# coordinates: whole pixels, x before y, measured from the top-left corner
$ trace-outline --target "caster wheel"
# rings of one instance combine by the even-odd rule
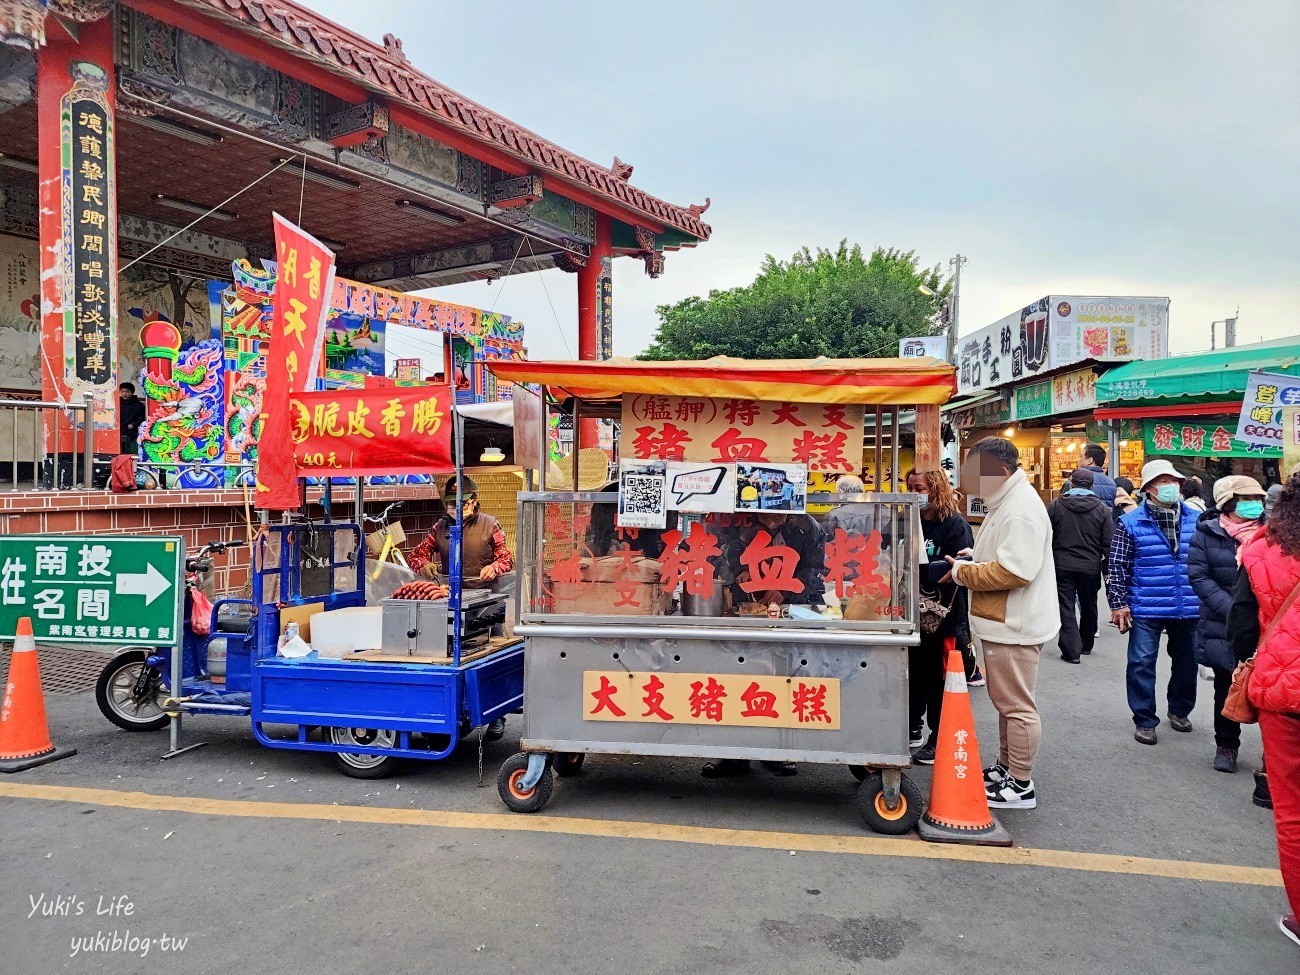
[[[848,768],[853,777],[859,782],[864,781],[871,772],[866,766],[850,765]]]
[[[519,784],[526,774],[528,759],[528,753],[517,753],[504,763],[498,776],[498,790],[503,802],[512,812],[529,813],[538,811],[544,807],[551,798],[554,785],[553,774],[549,762],[541,778],[531,790],[524,790]]]
[[[558,775],[562,777],[576,776],[582,769],[585,759],[585,753],[557,753],[552,760],[553,767]]]
[[[386,777],[396,768],[397,760],[391,756],[376,755],[353,752],[337,752],[333,755],[337,767],[343,774],[360,779],[377,779]],[[361,729],[331,727],[328,732],[333,745],[357,745],[383,747],[395,747],[397,743],[397,732],[389,730]]]
[[[919,788],[906,775],[902,776],[897,808],[890,810],[886,804],[882,772],[874,770],[863,780],[858,792],[859,809],[868,826],[876,832],[888,835],[901,835],[910,832],[916,825],[922,813],[922,798]]]

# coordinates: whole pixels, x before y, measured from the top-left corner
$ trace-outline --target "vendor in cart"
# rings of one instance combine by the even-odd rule
[[[514,570],[514,560],[502,527],[496,518],[481,511],[475,483],[466,476],[460,480],[463,518],[462,545],[462,584],[464,589],[490,589],[497,592],[504,591],[507,576]],[[444,483],[442,495],[447,511],[424,540],[406,557],[410,568],[420,575],[432,578],[440,572],[445,574],[450,563],[450,530],[453,523],[457,483],[456,477],[452,476]]]
[[[814,519],[805,514],[793,514],[776,511],[763,511],[743,516],[730,533],[725,546],[725,561],[732,584],[733,605],[756,602],[766,606],[792,604],[820,604],[823,598],[824,540],[822,529]]]

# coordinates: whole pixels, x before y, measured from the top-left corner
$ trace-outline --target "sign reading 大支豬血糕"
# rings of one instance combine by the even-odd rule
[[[776,675],[665,673],[630,673],[626,671],[583,671],[583,721],[617,721],[656,724],[680,724],[778,728],[833,731],[841,729],[840,679],[817,677],[792,678]]]
[[[1281,448],[1283,441],[1282,412],[1284,407],[1300,406],[1300,376],[1260,371],[1250,372],[1240,413],[1236,437],[1249,446]]]
[[[116,643],[128,641],[154,646],[176,645],[181,638],[182,575],[185,546],[179,537],[143,537],[7,535],[0,538],[0,639],[14,638],[20,618],[30,617],[35,638],[62,643]]]

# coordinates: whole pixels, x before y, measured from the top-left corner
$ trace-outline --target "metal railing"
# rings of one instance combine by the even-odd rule
[[[81,460],[80,486],[85,490],[93,489],[94,470],[93,397],[87,393],[81,403],[69,403],[0,399],[0,414],[8,413],[8,424],[0,423],[0,438],[8,426],[10,453],[7,464],[0,462],[0,475],[7,465],[9,476],[9,491],[71,490],[78,487],[77,460]],[[82,451],[77,452],[75,430],[70,439],[70,449],[66,461],[60,451],[60,413],[67,415],[69,424],[76,426],[79,412],[81,429],[85,432]],[[27,464],[20,461],[19,437],[22,424],[31,423],[32,441],[30,459],[30,477],[20,479],[20,469]],[[53,438],[48,456],[45,449],[44,426],[46,411],[53,411],[55,415],[50,417]],[[30,413],[32,419],[20,418],[20,413]]]

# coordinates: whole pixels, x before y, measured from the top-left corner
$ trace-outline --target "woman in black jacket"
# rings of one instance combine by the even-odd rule
[[[913,756],[918,764],[934,764],[945,679],[944,641],[953,636],[963,654],[970,641],[966,590],[952,582],[936,583],[930,577],[927,565],[921,567],[921,593],[949,608],[949,612],[934,635],[922,633],[920,647],[909,648],[910,725],[913,743],[921,744],[923,721],[929,724],[929,736]],[[921,472],[911,470],[906,477],[907,489],[922,496],[921,523],[927,563],[946,563],[946,556],[955,557],[974,543],[971,528],[958,511],[958,501],[945,473],[941,471]]]
[[[1220,772],[1235,773],[1240,742],[1240,725],[1223,717],[1220,713],[1227,696],[1236,662],[1229,645],[1227,621],[1239,565],[1238,552],[1261,526],[1265,491],[1258,482],[1248,476],[1234,475],[1217,480],[1213,492],[1217,510],[1212,510],[1201,516],[1189,547],[1188,564],[1189,579],[1200,601],[1196,654],[1198,663],[1210,667],[1214,673],[1214,718],[1216,749],[1213,767]]]

